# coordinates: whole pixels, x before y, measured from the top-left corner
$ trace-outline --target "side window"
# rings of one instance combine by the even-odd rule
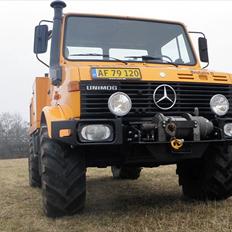
[[[175,38],[173,39],[166,44],[161,48],[161,52],[163,56],[167,56],[170,57],[173,62],[174,62],[179,59],[179,53],[177,43],[177,39]],[[164,59],[166,60],[165,57]]]
[[[181,64],[185,64],[190,62],[190,60],[187,49],[186,44],[184,38],[182,34],[181,34],[177,37],[176,37],[170,41],[161,48],[161,51],[162,55],[170,57],[173,62]]]
[[[181,57],[180,57],[183,61],[185,63],[189,63],[190,61],[190,60],[187,49],[185,41],[183,36],[182,34],[177,37],[180,49]]]

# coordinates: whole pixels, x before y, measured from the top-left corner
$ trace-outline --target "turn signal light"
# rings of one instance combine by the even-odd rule
[[[54,95],[54,100],[59,100],[61,97],[61,95],[56,91]]]
[[[71,92],[79,91],[80,90],[80,86],[78,81],[70,81],[68,85],[68,91]]]
[[[62,137],[60,138],[65,137],[69,137],[71,134],[71,129],[61,129],[59,132],[59,137]]]

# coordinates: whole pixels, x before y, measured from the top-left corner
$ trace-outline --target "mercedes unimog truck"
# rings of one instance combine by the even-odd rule
[[[138,179],[143,167],[156,167],[160,165],[176,164],[179,181],[185,197],[200,200],[220,200],[231,197],[232,191],[232,74],[205,70],[208,63],[207,41],[203,33],[199,33],[197,48],[199,52],[195,52],[188,32],[183,24],[176,22],[129,17],[83,14],[63,14],[64,2],[57,1],[50,3],[55,12],[53,21],[43,20],[35,27],[34,52],[39,60],[49,67],[49,74],[35,78],[30,109],[30,136],[29,179],[31,187],[41,187],[44,213],[50,217],[76,214],[84,209],[86,194],[86,171],[87,167],[111,167],[113,179]],[[48,65],[39,54],[47,52],[48,46],[50,50],[50,61]]]

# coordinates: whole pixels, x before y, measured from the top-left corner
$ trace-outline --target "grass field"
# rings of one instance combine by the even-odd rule
[[[232,231],[232,200],[229,199],[223,202],[217,202],[203,203],[186,201],[182,197],[180,188],[175,173],[175,166],[169,166],[153,169],[144,169],[139,180],[133,181],[121,181],[113,180],[109,169],[89,169],[87,175],[87,202],[85,211],[80,215],[53,220],[45,217],[41,208],[41,195],[39,189],[33,189],[28,186],[27,167],[27,159],[19,159],[17,160],[4,160],[0,161],[0,232],[18,231],[23,232],[37,232],[41,231],[48,232],[80,232],[84,231],[89,232],[114,232],[151,232],[149,231],[182,232],[194,231],[198,232],[225,231]]]

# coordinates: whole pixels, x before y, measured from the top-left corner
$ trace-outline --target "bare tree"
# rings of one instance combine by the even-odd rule
[[[20,115],[18,114],[17,114],[4,113],[0,114],[0,157],[9,158],[13,156],[14,157],[18,155],[21,156],[26,156],[28,153],[28,123],[24,121]]]

